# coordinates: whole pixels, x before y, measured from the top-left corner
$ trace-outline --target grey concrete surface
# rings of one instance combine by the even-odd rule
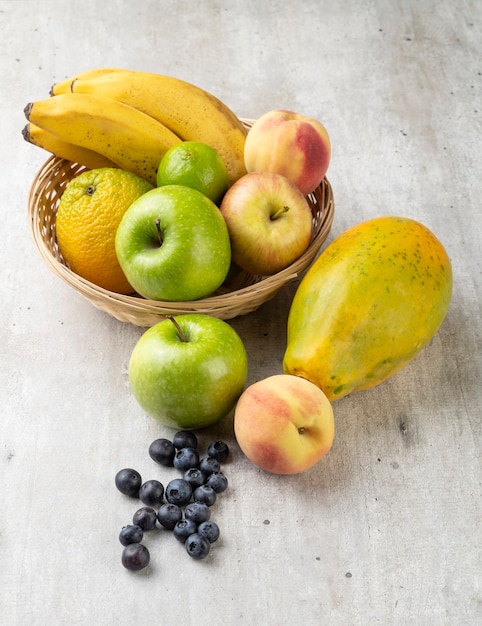
[[[481,240],[482,4],[477,0],[311,0],[289,1],[217,0],[177,3],[160,0],[67,3],[60,0],[0,0],[0,96],[2,231],[0,266],[2,284],[0,386],[3,392],[0,426],[1,521],[0,621],[7,626],[73,626],[145,624],[315,626],[429,625],[472,626],[482,623],[481,566],[481,311],[482,291]],[[453,303],[439,332],[409,367],[375,389],[351,395],[335,404],[336,434],[334,446],[322,462],[301,476],[283,477],[266,474],[249,463],[235,444],[231,415],[210,431],[199,432],[201,446],[214,437],[229,441],[233,453],[226,471],[231,486],[216,505],[215,516],[223,534],[206,561],[192,561],[166,532],[147,538],[153,564],[141,574],[131,574],[121,566],[118,533],[137,507],[114,489],[114,475],[121,467],[134,466],[147,478],[169,478],[147,457],[148,444],[157,437],[173,435],[144,414],[129,393],[127,362],[141,330],[99,311],[46,268],[31,239],[26,218],[29,185],[47,155],[22,141],[23,106],[47,95],[51,84],[85,68],[115,66],[171,74],[199,85],[221,98],[241,117],[255,118],[272,108],[289,108],[317,117],[327,126],[334,148],[328,177],[335,191],[336,215],[328,241],[358,221],[385,214],[410,216],[430,227],[444,244],[454,265]],[[281,371],[287,313],[297,285],[296,280],[254,313],[231,321],[245,342],[250,358],[249,383]]]

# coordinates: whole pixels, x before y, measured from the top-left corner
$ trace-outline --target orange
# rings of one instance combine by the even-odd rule
[[[225,163],[217,151],[205,143],[193,141],[183,141],[170,148],[163,156],[157,170],[157,186],[174,184],[181,185],[196,189],[205,195],[216,204],[220,203],[229,186],[229,175]]]
[[[127,208],[140,196],[153,188],[150,183],[134,174],[117,168],[100,168],[85,171],[70,181],[60,199],[56,220],[56,230],[59,249],[64,259],[73,272],[85,279],[109,291],[126,294],[134,291],[128,282],[118,262],[115,250],[115,236],[118,225]]]

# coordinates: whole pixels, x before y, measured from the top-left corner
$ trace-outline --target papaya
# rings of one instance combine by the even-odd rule
[[[415,220],[398,216],[382,216],[360,223],[343,232],[325,248],[305,274],[295,292],[288,314],[286,348],[282,364],[284,372],[306,378],[322,389],[331,402],[352,393],[376,386],[402,369],[415,357],[437,332],[448,310],[452,292],[452,266],[446,251],[440,241],[427,227]]]

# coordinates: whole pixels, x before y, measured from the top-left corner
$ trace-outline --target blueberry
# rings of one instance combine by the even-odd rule
[[[197,531],[197,524],[192,520],[186,519],[182,519],[174,525],[173,533],[176,539],[184,543],[189,536],[193,534]]]
[[[194,533],[187,538],[185,543],[185,547],[188,554],[193,558],[198,560],[206,558],[209,554],[211,545],[208,539],[204,536],[198,533]]]
[[[181,478],[171,480],[167,485],[165,492],[166,500],[170,503],[175,504],[179,506],[183,506],[191,500],[192,494],[192,487],[187,481]]]
[[[227,489],[228,485],[228,481],[225,475],[221,472],[213,472],[207,479],[206,484],[211,487],[217,493],[222,493]]]
[[[136,511],[133,516],[133,524],[137,524],[141,527],[143,531],[149,531],[154,529],[156,525],[157,515],[156,511],[152,507],[145,506]]]
[[[185,471],[183,477],[186,481],[190,483],[194,491],[198,487],[199,487],[205,483],[205,477],[199,468],[190,468]]]
[[[155,480],[148,480],[142,484],[139,490],[139,499],[145,504],[152,507],[160,505],[162,503],[164,494],[164,486],[159,481]]]
[[[133,497],[137,497],[142,481],[141,475],[135,470],[131,468],[124,468],[117,473],[115,477],[115,483],[118,490],[125,495]]]
[[[207,449],[207,454],[220,462],[224,462],[229,454],[229,447],[225,442],[221,441],[215,441],[210,443]]]
[[[161,465],[168,467],[172,466],[175,453],[176,449],[172,441],[164,438],[160,438],[155,440],[150,444],[149,449],[149,454],[152,460]]]
[[[173,443],[175,447],[179,450],[185,447],[197,448],[198,442],[196,435],[191,431],[185,430],[181,430],[174,435],[173,439]]]
[[[214,543],[218,539],[220,535],[220,531],[218,525],[213,521],[208,520],[201,523],[198,527],[198,533],[206,537],[210,543]]]
[[[119,540],[122,545],[126,546],[132,543],[140,543],[143,538],[143,530],[139,525],[135,524],[136,525],[127,525],[122,528],[119,535]]]
[[[215,503],[216,499],[216,493],[212,487],[205,484],[195,489],[193,493],[193,498],[195,502],[201,502],[207,505],[207,506],[211,506]]]
[[[187,504],[184,510],[184,515],[185,519],[191,520],[198,524],[202,522],[210,519],[211,513],[210,507],[208,507],[205,503],[199,502],[194,502]]]
[[[173,464],[176,469],[183,471],[194,467],[198,467],[199,463],[199,454],[195,448],[191,447],[185,447],[178,450],[175,455],[173,460]]]
[[[150,561],[150,555],[148,549],[143,545],[139,543],[131,543],[125,547],[122,553],[122,563],[125,568],[132,571],[138,571],[146,567]]]
[[[170,503],[164,503],[159,509],[157,513],[157,518],[160,524],[165,528],[169,530],[173,530],[174,526],[182,519],[182,510],[178,505]]]
[[[201,459],[199,463],[199,467],[206,477],[215,472],[219,472],[221,468],[220,469],[220,464],[218,460],[210,456],[208,456]]]

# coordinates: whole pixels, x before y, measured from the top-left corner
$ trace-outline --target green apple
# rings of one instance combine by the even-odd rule
[[[120,265],[129,282],[140,295],[148,299],[168,301],[182,301],[195,300],[210,295],[222,284],[229,270],[231,261],[231,249],[229,235],[226,224],[217,206],[198,190],[179,185],[167,185],[152,190],[139,197],[126,211],[117,229],[115,243],[117,257]]]
[[[167,317],[150,328],[141,335],[132,352],[129,364],[129,382],[134,396],[145,412],[167,426],[184,429],[202,428],[214,424],[230,412],[244,388],[247,376],[248,364],[247,354],[240,336],[227,322],[209,315],[193,313]]]

